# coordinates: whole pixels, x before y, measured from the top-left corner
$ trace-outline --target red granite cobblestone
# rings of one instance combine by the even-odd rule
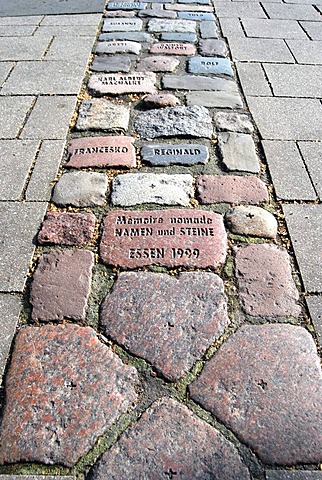
[[[93,214],[89,213],[50,212],[47,214],[40,231],[38,235],[38,242],[41,244],[53,244],[71,246],[84,246],[92,241],[94,234],[96,218]]]

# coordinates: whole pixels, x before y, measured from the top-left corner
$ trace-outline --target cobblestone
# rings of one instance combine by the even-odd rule
[[[138,55],[141,50],[141,46],[138,42],[128,41],[102,41],[97,44],[96,48],[95,53],[100,54],[128,53],[130,53]],[[124,38],[123,33],[121,38]],[[115,38],[115,35],[112,36]]]
[[[143,100],[144,104],[147,108],[158,108],[173,107],[180,104],[180,100],[174,95],[165,93],[154,93],[156,94],[151,94],[146,96]]]
[[[192,33],[161,33],[161,40],[164,41],[186,42],[196,42],[197,38],[196,34]]]
[[[116,104],[103,98],[95,99],[96,98],[89,100],[83,100],[79,109],[79,114],[76,126],[78,130],[105,130],[110,131],[127,130],[129,122],[129,109],[126,105]]]
[[[228,55],[228,51],[226,43],[222,40],[206,39],[199,41],[201,55],[210,56],[216,56],[225,57]]]
[[[141,150],[141,156],[144,162],[154,166],[163,166],[175,164],[192,165],[199,163],[205,164],[209,157],[208,148],[201,144],[154,144],[152,145],[144,145]]]
[[[167,56],[160,56],[156,55],[154,56],[142,58],[137,65],[137,69],[140,71],[166,72],[173,72],[177,68],[180,63],[178,59]]]
[[[218,38],[219,35],[217,26],[215,22],[210,20],[205,20],[200,23],[200,30],[201,38],[204,39],[214,38]]]
[[[322,376],[315,345],[313,339],[305,329],[288,325],[265,325],[261,326],[245,326],[240,329],[222,346],[190,388],[191,397],[212,413],[229,428],[244,442],[252,448],[263,462],[272,465],[294,465],[304,463],[319,463],[321,459],[321,403],[319,399],[322,392]]]
[[[237,93],[237,86],[235,82],[230,80],[219,78],[210,78],[205,76],[191,75],[180,76],[170,75],[164,75],[162,81],[163,86],[165,89],[178,90],[187,90],[191,91],[196,90],[201,90],[222,91],[232,93]]]
[[[177,19],[175,20],[153,19],[149,20],[148,27],[148,32],[164,32],[191,33],[195,33],[196,29],[196,24],[194,21]]]
[[[223,162],[228,171],[243,171],[253,173],[259,173],[260,169],[259,159],[256,153],[254,142],[251,135],[232,132],[226,132],[218,134],[218,142],[219,148]]]
[[[233,233],[245,235],[251,235],[259,237],[270,238],[274,239],[277,235],[277,222],[275,218],[271,213],[264,209],[256,206],[238,206],[226,212],[225,219],[229,228]]]
[[[137,72],[134,74],[100,74],[91,76],[88,83],[88,90],[94,95],[100,95],[112,94],[116,95],[126,93],[151,93],[156,91],[155,82],[156,84],[156,75],[152,72]]]
[[[196,51],[196,47],[194,45],[187,43],[188,44],[182,43],[174,43],[161,42],[154,44],[150,49],[150,53],[158,54],[179,55],[194,55]]]
[[[130,57],[120,55],[112,57],[105,55],[107,56],[101,56],[94,58],[91,68],[92,71],[105,72],[129,72],[131,68],[131,62]]]
[[[229,131],[234,132],[245,133],[250,134],[254,132],[254,127],[249,116],[244,114],[233,113],[225,112],[217,112],[214,117],[215,126],[216,126],[218,130],[223,131]]]
[[[137,18],[123,18],[119,17],[119,18],[112,19],[108,19],[104,20],[102,30],[102,32],[114,32],[127,31],[125,32],[132,31],[139,31],[142,29],[143,21]]]
[[[154,37],[148,33],[142,32],[114,32],[112,33],[103,33],[98,37],[99,42],[107,42],[114,41],[111,43],[115,43],[117,41],[118,45],[111,45],[107,48],[111,49],[116,48],[122,53],[124,51],[125,53],[132,53],[138,54],[140,50],[139,45],[131,45],[125,44],[127,45],[123,46],[119,44],[125,42],[118,42],[119,40],[129,41],[132,43],[145,42],[150,43],[154,41]],[[128,48],[127,52],[125,48]],[[108,53],[113,53],[111,52],[105,52]]]
[[[58,205],[65,206],[71,205],[78,207],[86,207],[102,205],[106,202],[106,195],[108,187],[108,180],[105,174],[93,172],[72,172],[70,173],[64,173],[55,186],[53,194],[52,201]]]
[[[201,175],[197,182],[197,193],[201,203],[207,204],[218,203],[249,204],[253,204],[255,205],[268,202],[269,198],[267,187],[259,178],[252,176],[245,177],[228,175],[224,176],[220,175]]]
[[[80,213],[58,212],[48,212],[37,237],[40,244],[52,244],[74,246],[83,246],[89,243],[93,240],[96,219],[94,215],[90,213]]]
[[[233,77],[234,74],[229,60],[215,57],[194,57],[189,60],[188,64],[188,68],[189,72],[194,73],[201,73],[205,74],[210,73],[210,74],[219,75],[221,74]]]

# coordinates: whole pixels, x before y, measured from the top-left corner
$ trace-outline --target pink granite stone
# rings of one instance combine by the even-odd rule
[[[154,44],[150,49],[150,53],[151,53],[160,54],[158,53],[173,55],[195,55],[196,51],[196,47],[192,44],[186,43],[174,43],[161,42]]]
[[[260,179],[254,176],[210,175],[201,175],[197,182],[197,191],[200,202],[204,204],[221,203],[244,204],[258,204],[268,202],[269,198],[267,187]]]
[[[40,231],[38,235],[38,242],[41,244],[53,244],[73,246],[84,246],[92,241],[94,234],[96,218],[93,214],[89,213],[50,212],[47,214]]]

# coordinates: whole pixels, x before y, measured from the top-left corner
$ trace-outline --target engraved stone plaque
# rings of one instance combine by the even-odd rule
[[[141,150],[141,156],[144,161],[153,166],[165,166],[175,164],[186,165],[205,164],[209,157],[208,149],[205,145],[197,144],[155,144],[151,145],[144,145]]]
[[[107,6],[108,11],[109,10],[119,10],[117,9],[124,10],[131,10],[135,9],[140,10],[145,9],[147,5],[147,3],[137,2],[109,2]]]
[[[222,74],[230,76],[234,75],[231,65],[230,61],[227,59],[215,57],[194,57],[189,60],[188,67],[189,72],[194,73],[198,73],[205,74],[209,73],[216,74]]]
[[[171,54],[178,55],[194,55],[196,52],[196,48],[194,45],[187,43],[177,43],[173,42],[173,43],[160,42],[155,44],[150,48],[150,52],[153,53]]]
[[[179,266],[204,268],[209,267],[217,267],[226,260],[227,238],[222,216],[215,213],[201,210],[181,209],[170,209],[168,210],[134,211],[117,210],[109,212],[104,221],[104,230],[100,250],[100,254],[104,262],[110,265],[133,268],[149,265],[157,265],[169,267],[175,267]]]
[[[104,22],[102,30],[104,32],[114,32],[126,31],[124,32],[133,31],[138,31],[142,29],[142,20],[135,18],[115,18],[111,19],[108,19],[104,20]]]
[[[156,75],[152,72],[136,72],[131,74],[106,74],[92,75],[89,80],[88,87],[91,92],[95,94],[111,94],[134,93],[152,93],[156,91],[155,83],[156,81]]]

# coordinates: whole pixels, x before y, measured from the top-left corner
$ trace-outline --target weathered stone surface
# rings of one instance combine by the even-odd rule
[[[77,139],[72,139],[69,143],[68,150],[69,156],[69,160],[66,166],[75,168],[90,167],[109,167],[120,166],[132,168],[136,166],[136,160],[135,149],[133,145],[134,139],[133,137],[123,136],[107,136],[105,137],[81,137]]]
[[[95,227],[96,218],[93,214],[89,213],[52,212],[48,212],[37,237],[40,244],[53,244],[75,246],[83,246],[91,242],[93,238]]]
[[[173,72],[177,68],[180,62],[177,58],[171,57],[159,56],[155,55],[155,56],[146,57],[140,60],[136,68],[140,71],[166,72]]]
[[[211,21],[205,20],[207,21],[202,21],[200,24],[200,34],[202,39],[217,38],[218,38],[219,35],[217,26],[215,22],[210,20]]]
[[[154,9],[150,8],[152,9],[146,9],[139,12],[139,16],[143,18],[148,17],[162,18],[166,18],[173,19],[177,17],[177,13],[173,11],[169,11],[161,9],[159,10]]]
[[[171,267],[177,266],[196,267],[204,268],[209,267],[216,267],[224,262],[226,257],[227,239],[221,215],[200,210],[176,209],[170,209],[163,211],[113,211],[108,213],[104,222],[104,231],[100,249],[102,259],[109,264],[132,268],[148,265],[155,264]]]
[[[185,165],[194,165],[199,163],[204,164],[206,163],[209,157],[208,149],[205,145],[199,144],[154,144],[152,145],[144,145],[141,150],[141,156],[143,161],[153,166],[164,166],[176,164]]]
[[[191,198],[194,192],[193,187],[193,177],[188,174],[178,174],[174,175],[147,173],[137,173],[133,174],[119,175],[113,179],[111,200],[113,205],[120,206],[130,206],[148,203],[154,203],[162,205],[177,205],[188,206]]]
[[[228,55],[228,51],[226,43],[222,40],[212,39],[205,39],[199,41],[200,51],[201,55],[210,56],[216,56],[225,57]]]
[[[229,428],[245,443],[250,446],[264,463],[280,465],[312,464],[321,462],[322,455],[321,448],[322,406],[320,399],[322,394],[322,381],[321,368],[313,339],[305,329],[289,325],[265,325],[261,326],[245,326],[240,329],[227,340],[206,366],[201,375],[190,387],[190,392],[193,398]]]
[[[110,131],[127,130],[129,122],[129,117],[130,115],[128,106],[114,103],[103,98],[96,99],[94,98],[89,100],[83,100],[79,109],[79,114],[76,126],[78,130],[105,130]]]
[[[211,119],[208,112],[204,107],[196,106],[187,107],[179,106],[177,107],[171,107],[160,110],[152,110],[148,112],[139,113],[136,118],[134,124],[141,138],[150,139],[160,137],[173,137],[177,136],[198,137],[212,138],[213,130]]]
[[[112,33],[104,33],[100,34],[99,39],[98,37],[99,42],[109,42],[113,41],[114,43],[118,41],[128,41],[136,43],[140,42],[149,43],[155,41],[155,38],[151,35],[147,33],[143,32],[114,32]],[[129,50],[128,53],[133,53],[137,54],[140,48],[136,45],[134,46],[130,46],[131,52]],[[117,48],[123,48],[122,45],[118,45]],[[123,43],[125,42],[120,42]]]
[[[100,74],[91,76],[88,83],[88,88],[91,93],[95,95],[115,94],[132,93],[151,93],[156,91],[155,82],[156,84],[156,75],[152,72],[136,72],[131,74]]]
[[[143,100],[144,105],[149,108],[158,108],[173,107],[180,104],[180,100],[174,95],[173,94],[161,93],[157,93],[155,94],[151,94],[146,96]]]
[[[183,20],[177,19],[173,20],[151,19],[148,23],[148,32],[155,32],[159,33],[164,32],[191,33],[195,33],[196,29],[196,22],[188,20]]]
[[[313,470],[315,471],[301,470],[291,471],[287,470],[266,470],[265,475],[266,473],[266,480],[322,480],[322,471]]]
[[[0,461],[9,463],[24,462],[35,462],[73,466],[94,444],[97,440],[119,416],[129,410],[137,399],[136,389],[139,385],[137,373],[133,367],[126,365],[107,347],[100,343],[94,331],[88,327],[84,328],[77,325],[64,325],[23,328],[18,334],[6,383],[6,400],[1,429]]]
[[[190,370],[195,363],[212,343],[219,338],[229,323],[223,282],[218,276],[211,273],[200,272],[196,273],[181,273],[179,277],[170,276],[166,274],[146,272],[137,273],[121,273],[113,288],[112,292],[106,298],[101,309],[101,321],[106,335],[135,355],[143,358],[151,364],[165,377],[171,381],[175,381]],[[128,305],[132,306],[130,312]]]
[[[102,32],[112,32],[127,31],[125,32],[132,31],[139,31],[142,29],[143,21],[137,18],[123,18],[119,17],[119,18],[112,19],[108,19],[104,20],[102,28]]]
[[[250,134],[254,132],[254,128],[249,116],[245,114],[241,114],[233,112],[232,113],[228,112],[216,112],[214,117],[215,125],[218,130],[225,131],[229,131],[243,133],[248,133]]]
[[[111,449],[100,460],[93,476],[94,480],[103,480],[108,476],[110,480],[129,479],[157,478],[198,479],[209,480],[215,478],[219,480],[250,480],[249,474],[236,448],[219,432],[191,412],[186,407],[171,399],[161,399],[154,403],[142,416],[138,423],[129,429]]]
[[[233,77],[234,73],[232,69],[230,61],[227,59],[215,57],[194,57],[189,60],[188,64],[188,68],[189,72],[193,73],[216,74],[221,74]]]
[[[197,182],[197,192],[199,200],[202,204],[222,203],[245,204],[257,204],[269,202],[269,197],[267,187],[259,178],[252,176],[248,176],[244,177],[227,175],[223,176],[219,175],[214,176],[210,175],[201,175]]]
[[[260,169],[259,159],[256,153],[254,142],[251,135],[232,132],[225,132],[218,135],[218,144],[223,163],[229,171],[243,171],[253,173],[259,173]]]
[[[106,195],[108,187],[108,180],[106,175],[104,174],[93,172],[72,172],[63,174],[55,186],[52,201],[58,205],[65,206],[70,205],[80,207],[103,205],[106,201]]]
[[[212,21],[216,18],[213,13],[205,12],[207,13],[201,12],[190,12],[187,11],[183,12],[179,12],[178,14],[178,18],[183,19],[190,20],[203,21],[207,20],[208,21]]]
[[[47,254],[43,254],[40,258],[39,263],[35,272],[31,288],[30,301],[33,307],[32,314],[32,319],[36,321],[60,321],[65,319],[84,320],[85,318],[87,302],[90,292],[92,270],[94,262],[94,257],[92,252],[85,250],[53,251]]]
[[[243,108],[243,104],[240,95],[237,93],[233,93],[222,91],[196,91],[186,95],[187,105],[195,105],[208,107],[221,108],[228,108],[230,109]]]
[[[259,244],[236,248],[236,273],[239,289],[239,297],[243,310],[248,314],[252,316],[264,316],[268,317],[279,316],[292,316],[297,317],[300,313],[300,308],[297,302],[299,298],[299,294],[292,278],[291,267],[287,251],[283,248],[268,244]]]
[[[150,49],[150,53],[160,54],[179,55],[193,55],[196,53],[196,49],[194,45],[187,43],[174,43],[161,42],[154,44]]]
[[[212,78],[203,76],[191,75],[178,76],[174,75],[164,75],[162,79],[162,83],[164,88],[168,89],[189,90],[191,91],[196,90],[203,90],[205,91],[210,90],[217,91],[215,90],[223,91],[231,93],[238,93],[237,84],[233,81],[229,80],[220,78]]]
[[[95,53],[100,54],[105,54],[126,53],[130,53],[138,55],[141,50],[141,44],[137,42],[129,41],[99,41],[96,47]]]
[[[253,206],[238,206],[226,212],[225,218],[227,226],[233,233],[245,235],[250,235],[267,238],[276,238],[277,232],[277,222],[274,216],[269,212],[261,207]]]
[[[146,8],[147,4],[148,3],[136,2],[109,2],[107,6],[108,11],[109,10],[119,10],[117,9],[126,10],[141,10]]]
[[[111,56],[104,55],[95,58],[91,66],[91,71],[104,72],[129,72],[131,68],[131,61],[129,57],[120,55],[111,57]]]
[[[114,10],[110,11],[107,11],[104,15],[104,17],[112,17],[110,18],[119,17],[130,18],[135,16],[135,12],[131,11],[121,10]]]
[[[203,5],[187,5],[185,3],[192,3],[192,2],[180,2],[180,3],[174,3],[170,5],[165,5],[165,9],[175,10],[175,11],[205,11],[205,12],[213,12],[213,7],[209,5],[209,3],[204,6]],[[184,3],[184,4],[182,4],[180,5],[180,3]],[[195,3],[194,1],[193,3]]]
[[[22,306],[21,298],[17,295],[15,295],[0,293],[0,384],[2,384],[2,378],[5,371],[6,365],[10,352],[12,343],[17,327]]]
[[[178,42],[196,42],[197,40],[197,35],[193,33],[161,33],[161,40],[167,42],[171,41]]]

